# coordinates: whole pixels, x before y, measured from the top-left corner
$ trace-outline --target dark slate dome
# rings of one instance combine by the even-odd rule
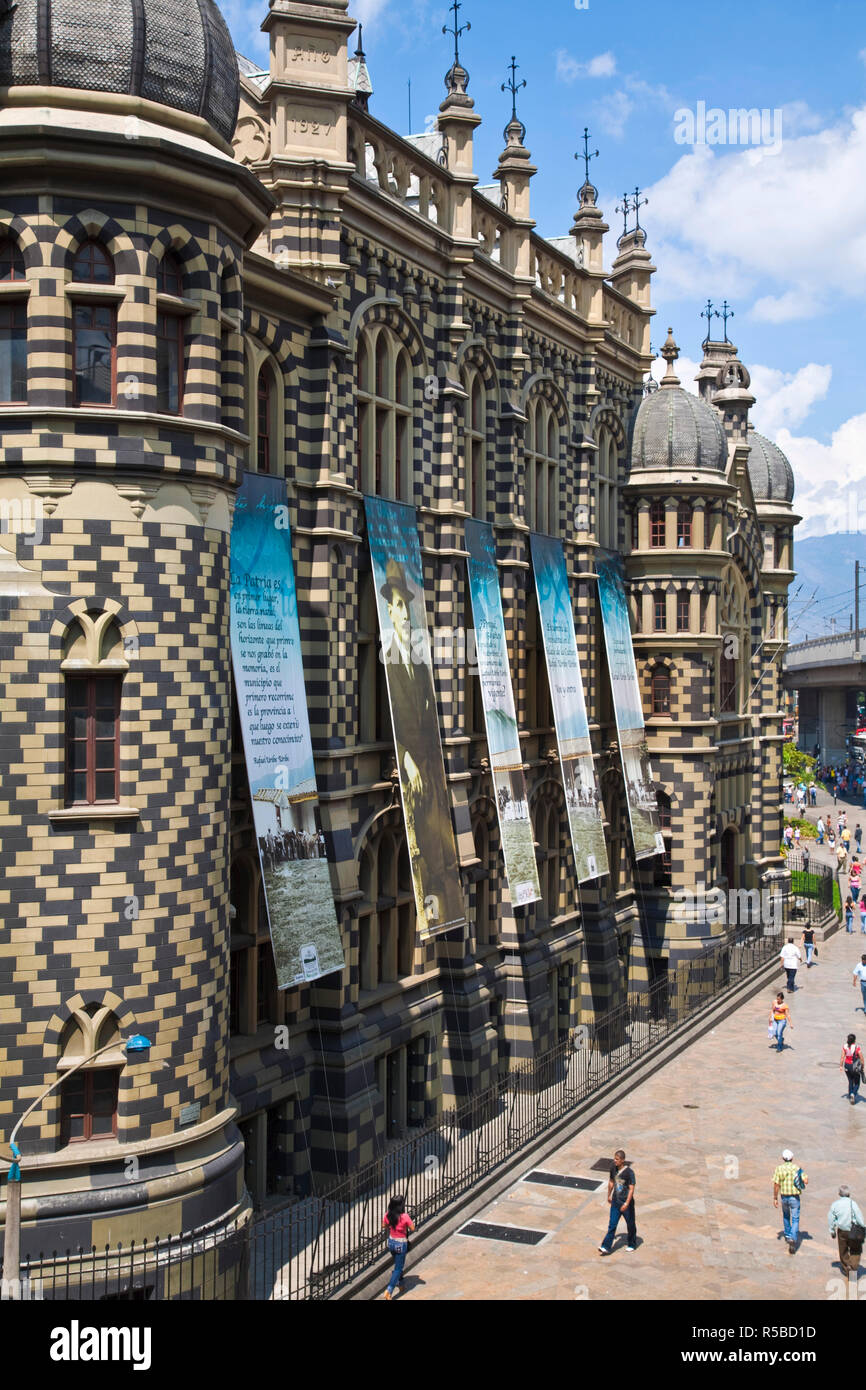
[[[18,0],[0,16],[0,87],[36,85],[65,87],[133,95],[204,118],[224,140],[232,139],[239,105],[239,76],[235,52],[228,28],[214,0]]]
[[[755,501],[776,501],[790,504],[793,500],[795,485],[793,471],[788,459],[774,443],[751,428],[747,439],[751,447],[748,463],[748,470]]]
[[[724,472],[727,464],[727,442],[719,413],[701,399],[685,391],[677,385],[664,384],[644,398],[639,408],[635,423],[631,454],[631,467],[634,471],[646,469],[673,470],[709,469]]]

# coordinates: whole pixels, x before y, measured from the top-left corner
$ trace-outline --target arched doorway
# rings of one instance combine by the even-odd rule
[[[736,890],[739,886],[739,871],[737,849],[738,832],[734,827],[728,827],[723,834],[721,849],[721,863],[722,873],[727,880],[727,890]]]

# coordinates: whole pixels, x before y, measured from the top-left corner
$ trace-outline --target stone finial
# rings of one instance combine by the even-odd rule
[[[348,60],[348,70],[349,82],[354,94],[352,100],[353,104],[367,111],[369,98],[373,93],[372,84],[363,46],[363,25],[358,25],[358,45],[353,58]]]
[[[680,386],[680,380],[675,374],[673,365],[679,355],[679,349],[673,337],[672,327],[669,327],[667,337],[660,350],[660,354],[667,363],[667,369],[661,383],[662,386]]]

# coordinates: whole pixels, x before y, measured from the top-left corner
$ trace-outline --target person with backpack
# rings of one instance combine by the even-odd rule
[[[856,1104],[863,1071],[863,1057],[860,1045],[856,1043],[856,1035],[851,1032],[842,1048],[840,1060],[840,1070],[844,1071],[848,1080],[848,1093],[847,1097],[851,1105]]]
[[[408,1251],[408,1234],[415,1230],[415,1224],[406,1209],[404,1195],[399,1194],[392,1197],[382,1224],[387,1229],[388,1239],[388,1249],[392,1256],[394,1263],[391,1279],[385,1293],[385,1301],[392,1300],[395,1288],[402,1292],[402,1282],[405,1263]]]
[[[794,1254],[798,1245],[801,1196],[808,1182],[808,1178],[801,1168],[795,1165],[793,1152],[786,1148],[782,1153],[782,1163],[776,1167],[773,1176],[773,1207],[778,1208],[781,1200],[784,1234],[790,1255]]]
[[[846,1184],[839,1187],[839,1198],[832,1204],[828,1214],[829,1231],[831,1239],[836,1235],[838,1246],[840,1263],[847,1278],[858,1270],[866,1228],[861,1210],[851,1197],[850,1190]]]
[[[635,1251],[637,1247],[637,1238],[634,1202],[635,1176],[632,1168],[627,1164],[625,1152],[619,1149],[614,1156],[614,1162],[610,1169],[608,1189],[608,1202],[610,1206],[610,1213],[608,1230],[602,1242],[598,1247],[599,1253],[605,1256],[610,1254],[617,1227],[621,1216],[625,1217],[627,1230],[627,1251]]]

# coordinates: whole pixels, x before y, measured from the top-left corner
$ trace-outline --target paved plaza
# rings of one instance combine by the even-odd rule
[[[866,1202],[866,1096],[853,1107],[846,1102],[847,1082],[838,1067],[842,1041],[850,1030],[866,1041],[866,1025],[859,988],[852,987],[852,970],[866,946],[866,934],[846,935],[843,929],[821,947],[817,965],[798,971],[798,990],[789,997],[793,1023],[780,1056],[767,1039],[767,1020],[772,994],[786,983],[782,970],[769,985],[535,1168],[602,1182],[596,1192],[525,1181],[529,1164],[506,1192],[471,1219],[546,1233],[538,1245],[524,1245],[455,1234],[427,1257],[408,1263],[404,1299],[572,1300],[576,1299],[819,1300],[845,1296],[835,1242],[828,1237],[827,1212],[843,1181],[861,1206]],[[622,1146],[636,1171],[637,1252],[627,1253],[624,1221],[609,1258],[596,1252],[607,1225],[607,1175],[593,1166]],[[791,1257],[782,1236],[781,1212],[772,1206],[772,1174],[784,1147],[791,1147],[810,1180],[802,1205],[801,1245]],[[855,1292],[866,1298],[866,1269]]]

